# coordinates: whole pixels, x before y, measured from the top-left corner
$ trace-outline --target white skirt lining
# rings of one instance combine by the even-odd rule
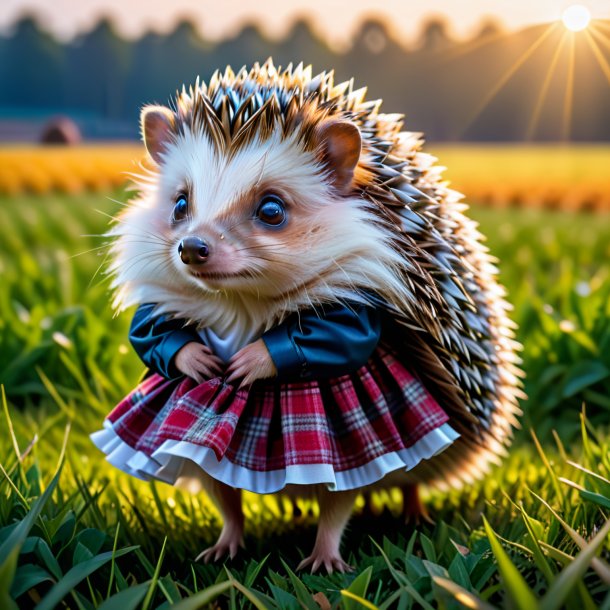
[[[159,480],[195,492],[201,490],[201,485],[193,474],[195,464],[212,477],[230,486],[261,494],[274,493],[289,485],[303,485],[326,484],[330,491],[342,491],[359,488],[375,483],[391,472],[402,469],[406,471],[413,469],[420,461],[431,458],[444,450],[458,438],[459,434],[447,423],[431,431],[409,448],[385,454],[360,467],[338,472],[330,464],[292,465],[282,469],[270,471],[255,471],[235,464],[224,457],[219,461],[211,449],[185,441],[167,440],[150,456],[131,447],[118,436],[107,419],[103,429],[91,434],[92,441],[106,456],[109,463],[123,471],[142,480]]]

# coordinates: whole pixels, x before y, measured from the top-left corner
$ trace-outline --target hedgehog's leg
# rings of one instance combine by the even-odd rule
[[[419,524],[423,521],[433,524],[434,523],[420,497],[418,484],[407,484],[401,488],[403,496],[403,515],[406,523],[410,523]]]
[[[222,529],[216,544],[200,553],[195,560],[203,559],[206,564],[212,560],[217,561],[227,554],[232,558],[237,554],[238,548],[244,546],[243,540],[244,518],[242,509],[241,490],[229,486],[214,479],[202,472],[199,476],[204,489],[219,511],[223,520]]]
[[[354,490],[339,492],[332,492],[320,487],[317,494],[320,510],[320,514],[316,539],[312,553],[299,564],[298,569],[302,569],[311,565],[311,571],[315,572],[323,565],[329,574],[335,570],[342,572],[353,570],[342,558],[339,549],[342,535],[353,509],[354,503],[358,492]]]

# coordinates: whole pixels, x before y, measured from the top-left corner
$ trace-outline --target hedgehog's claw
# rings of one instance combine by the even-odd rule
[[[204,550],[195,559],[195,561],[203,560],[206,564],[212,561],[218,561],[227,555],[232,559],[237,555],[239,547],[244,548],[244,544],[242,536],[242,531],[239,529],[224,527],[215,545]]]
[[[311,565],[311,573],[315,573],[323,566],[324,566],[328,574],[332,574],[334,570],[340,573],[351,572],[355,569],[345,562],[342,558],[339,553],[323,552],[322,551],[318,552],[315,549],[310,556],[301,561],[297,567],[297,570],[301,570],[306,568]]]

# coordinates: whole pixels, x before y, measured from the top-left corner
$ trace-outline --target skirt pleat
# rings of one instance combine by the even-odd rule
[[[172,484],[199,469],[227,484],[260,493],[274,492],[289,484],[325,484],[332,490],[351,489],[374,483],[396,469],[410,470],[422,459],[428,459],[450,445],[459,436],[448,423],[449,418],[423,385],[390,350],[379,347],[366,364],[354,373],[327,380],[287,383],[262,379],[248,387],[239,389],[218,377],[199,384],[187,377],[169,381],[155,374],[146,379],[109,414],[102,430],[93,434],[92,439],[114,465],[139,478],[162,480]]]

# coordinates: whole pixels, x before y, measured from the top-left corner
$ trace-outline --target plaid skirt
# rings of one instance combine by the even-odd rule
[[[448,423],[448,416],[416,377],[411,374],[392,352],[379,346],[366,364],[356,372],[327,380],[287,383],[262,379],[246,388],[238,389],[218,377],[199,384],[187,377],[168,381],[155,373],[147,378],[110,413],[102,430],[93,434],[92,439],[114,465],[137,477],[182,485],[198,469],[231,486],[259,493],[272,493],[290,484],[324,484],[337,491],[361,487],[375,482],[396,469],[409,470],[422,460],[432,457],[450,445],[459,436]]]

